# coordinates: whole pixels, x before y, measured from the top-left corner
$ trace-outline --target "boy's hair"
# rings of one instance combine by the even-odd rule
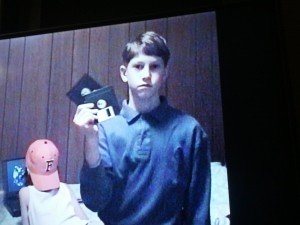
[[[167,66],[170,56],[170,52],[165,39],[160,35],[152,31],[148,31],[146,32],[141,34],[137,36],[135,40],[128,43],[127,44],[124,49],[122,55],[124,65],[126,65],[127,66],[131,59],[138,55],[141,50],[144,54],[151,56],[157,56],[162,58],[164,62],[164,65]]]

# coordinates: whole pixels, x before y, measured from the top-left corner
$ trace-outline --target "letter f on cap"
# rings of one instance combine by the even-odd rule
[[[28,148],[26,155],[26,165],[30,173],[31,179],[34,185],[37,189],[42,191],[54,189],[59,187],[60,182],[58,173],[57,169],[58,163],[59,152],[57,148],[53,142],[47,139],[40,139],[33,142]]]

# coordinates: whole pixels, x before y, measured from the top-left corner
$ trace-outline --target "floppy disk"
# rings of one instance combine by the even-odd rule
[[[96,82],[90,75],[86,74],[84,75],[83,75],[81,79],[68,91],[66,95],[68,96],[71,101],[72,101],[77,105],[83,104],[84,102],[84,96],[91,93],[93,91],[97,89],[101,88],[101,85]]]
[[[119,114],[120,110],[120,108],[114,90],[112,86],[105,86],[97,90],[92,91],[91,93],[84,96],[85,100],[84,99],[84,103],[94,103],[94,108],[95,108],[99,109],[98,114],[97,112],[98,122],[100,122],[106,120],[113,117],[118,114]]]

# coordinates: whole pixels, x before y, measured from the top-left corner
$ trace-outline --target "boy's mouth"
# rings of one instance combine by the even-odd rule
[[[143,87],[141,88],[146,87],[152,87],[152,85],[148,84],[141,84],[143,85],[139,85],[138,87]]]

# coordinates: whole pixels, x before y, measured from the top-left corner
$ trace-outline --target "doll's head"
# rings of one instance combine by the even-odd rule
[[[59,187],[60,181],[57,168],[58,166],[59,153],[58,149],[53,142],[47,139],[39,139],[30,144],[27,150],[26,157],[26,165],[32,182],[36,189],[43,191],[51,190]]]

